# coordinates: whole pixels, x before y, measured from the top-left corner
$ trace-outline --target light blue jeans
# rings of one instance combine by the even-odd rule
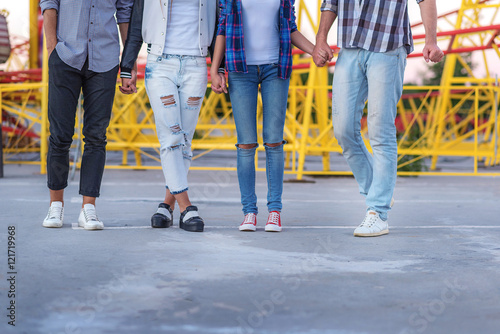
[[[205,57],[166,55],[160,57],[149,54],[147,60],[145,75],[145,85],[155,119],[157,134],[160,144],[160,156],[166,184],[172,194],[177,194],[188,190],[187,174],[191,164],[192,155],[191,144],[205,92],[207,87],[207,69]]]
[[[282,207],[283,176],[284,172],[283,132],[286,114],[289,84],[289,79],[279,79],[278,74],[278,64],[269,64],[265,65],[248,65],[248,73],[229,72],[229,91],[237,133],[237,172],[244,214],[253,213],[258,213],[257,202],[255,191],[255,153],[257,146],[251,149],[244,149],[239,147],[240,144],[257,144],[257,106],[258,88],[260,83],[263,106],[263,138],[266,154],[266,173],[268,186],[267,203],[268,211],[281,211]],[[281,144],[272,148],[266,144]]]
[[[332,102],[333,123],[335,137],[343,149],[343,153],[359,185],[360,193],[366,197],[367,209],[377,211],[382,219],[386,221],[396,181],[397,163],[397,143],[395,121],[397,113],[397,104],[402,94],[404,73],[407,54],[404,46],[395,50],[384,53],[378,53],[360,49],[342,49],[339,55],[334,72]],[[368,152],[360,132],[364,106],[368,98],[368,135],[373,152],[373,156]]]

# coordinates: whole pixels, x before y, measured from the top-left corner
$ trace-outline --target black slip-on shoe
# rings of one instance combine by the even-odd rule
[[[196,206],[188,206],[185,211],[182,212],[179,221],[179,227],[185,231],[196,232],[203,232],[204,228],[204,223],[203,219],[199,216],[198,211]]]
[[[158,211],[151,216],[151,226],[154,228],[167,228],[173,225],[173,221],[172,216],[173,211],[168,204],[162,203],[160,203],[158,207]]]

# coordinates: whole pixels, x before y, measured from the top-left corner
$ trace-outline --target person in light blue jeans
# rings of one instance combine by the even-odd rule
[[[278,232],[282,231],[281,218],[284,165],[283,136],[286,113],[289,84],[292,67],[292,44],[311,55],[314,46],[297,29],[295,21],[294,0],[220,0],[220,11],[218,33],[211,72],[213,90],[218,94],[226,90],[225,77],[217,69],[225,53],[229,84],[229,92],[237,134],[237,170],[243,210],[245,217],[239,231],[256,231],[258,209],[255,188],[255,155],[258,145],[256,117],[257,117],[257,100],[260,84],[263,107],[263,141],[266,153],[266,169],[268,186],[267,205],[269,213],[265,229],[269,232]]]
[[[332,113],[334,134],[343,150],[344,155],[359,185],[360,193],[366,197],[367,210],[363,221],[354,231],[354,236],[363,237],[371,237],[383,235],[388,233],[387,213],[392,205],[397,172],[397,146],[395,120],[397,113],[397,105],[403,90],[403,81],[407,55],[413,51],[413,42],[408,13],[408,1],[381,0],[376,2],[367,0],[352,1],[348,0],[323,0],[321,17],[313,57],[316,64],[321,67],[334,56],[327,42],[328,32],[338,15],[338,45],[341,49],[335,68],[332,92]],[[419,4],[426,35],[426,43],[423,50],[425,61],[439,62],[444,55],[437,44],[436,31],[437,12],[436,7],[436,0],[415,0]],[[367,149],[361,134],[361,121],[366,101],[368,99],[368,135],[373,152],[373,157]]]
[[[166,184],[166,193],[165,198],[151,218],[151,226],[157,228],[166,228],[171,226],[173,221],[173,211],[176,202],[181,212],[178,227],[191,232],[202,232],[204,228],[204,221],[198,213],[198,208],[191,203],[188,194],[188,173],[192,158],[192,142],[198,118],[207,87],[207,67],[206,58],[213,43],[216,30],[217,14],[217,0],[181,0],[159,1],[135,0],[127,42],[124,49],[121,66],[122,87],[119,89],[126,94],[136,92],[135,79],[131,74],[143,41],[148,44],[148,54],[145,75],[145,84],[150,103],[154,114],[157,133],[160,144],[160,157]]]

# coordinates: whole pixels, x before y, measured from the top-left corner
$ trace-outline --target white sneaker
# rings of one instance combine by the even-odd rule
[[[387,221],[382,220],[379,215],[376,211],[369,210],[366,214],[364,219],[362,223],[356,228],[354,232],[354,236],[363,237],[371,237],[384,235],[389,233]]]
[[[96,212],[95,206],[91,204],[85,204],[80,213],[78,220],[78,225],[83,228],[87,230],[102,230],[104,227],[103,222],[98,219]]]
[[[55,201],[51,203],[51,204],[47,215],[43,222],[42,226],[44,227],[51,228],[59,228],[63,226],[63,220],[64,210],[63,203],[59,201]]]
[[[252,232],[256,231],[256,225],[257,223],[256,218],[256,214],[254,213],[248,213],[247,215],[246,213],[244,220],[240,226],[239,225],[239,230],[242,231],[252,231]]]

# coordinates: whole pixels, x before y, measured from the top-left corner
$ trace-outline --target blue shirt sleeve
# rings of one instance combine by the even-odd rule
[[[134,0],[118,0],[116,4],[117,11],[116,14],[117,22],[118,24],[123,23],[129,23],[132,11],[132,7],[134,2]]]
[[[59,12],[59,8],[60,0],[41,0],[40,2],[40,6],[42,14],[43,14],[44,11],[48,9],[54,9]]]

